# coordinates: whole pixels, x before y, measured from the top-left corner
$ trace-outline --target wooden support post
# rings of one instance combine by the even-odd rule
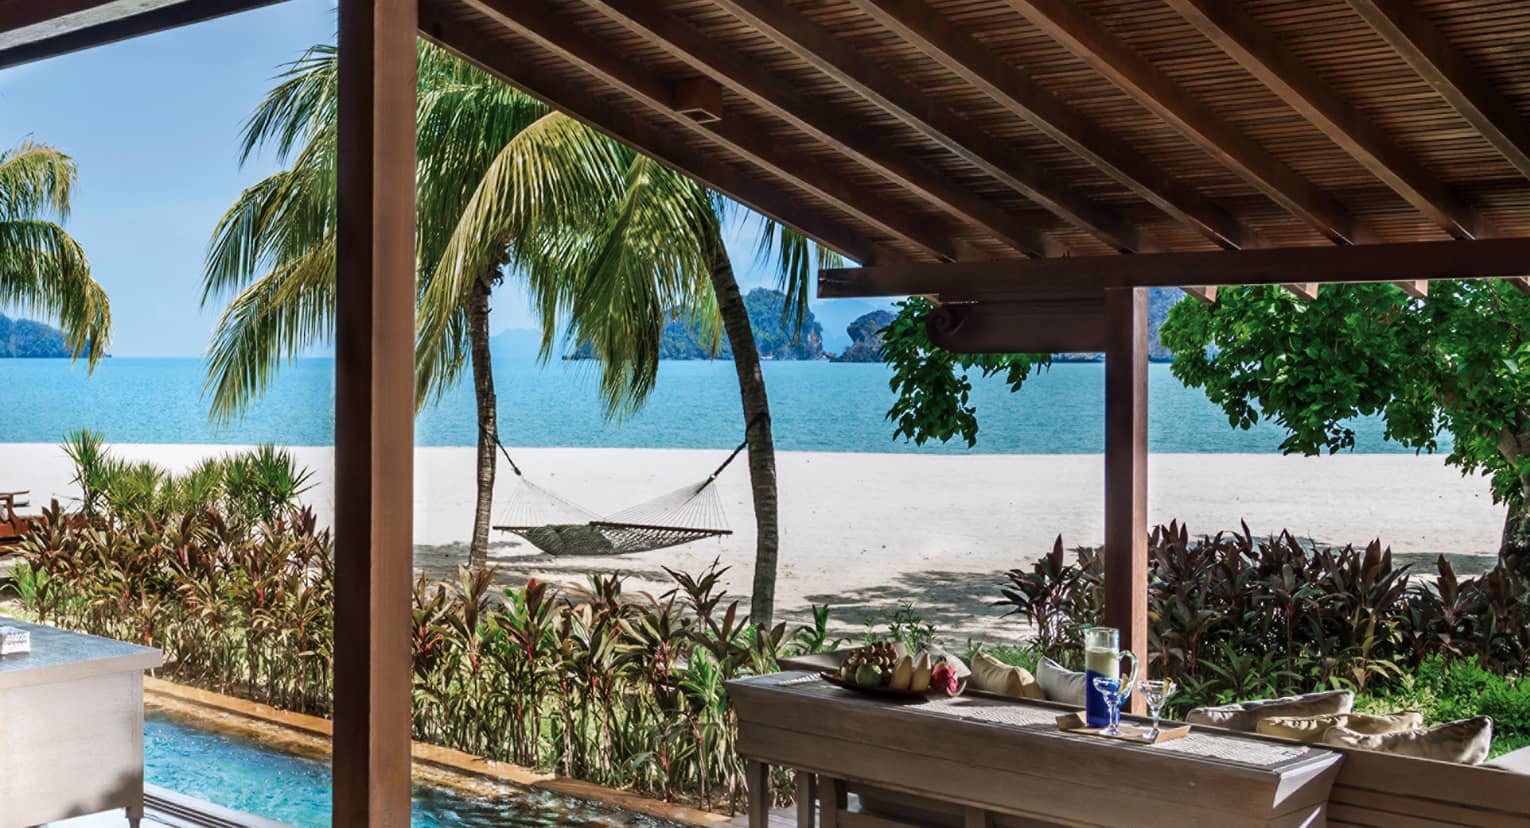
[[[1148,361],[1148,291],[1141,288],[1120,288],[1105,290],[1106,339],[1105,414],[1105,517],[1104,560],[1105,624],[1120,629],[1122,649],[1130,649],[1146,666],[1149,658],[1147,650],[1147,527],[1146,510],[1148,443],[1147,427]],[[1140,694],[1132,694],[1133,711],[1142,712]]]
[[[770,785],[770,766],[762,762],[748,759],[745,764],[745,780],[747,799],[747,823],[750,828],[768,828],[772,801]]]
[[[339,82],[337,144],[336,358],[335,651],[333,754],[333,823],[356,828],[408,828],[410,823],[411,635],[415,221],[416,0],[339,0]]]
[[[816,824],[817,796],[816,776],[811,772],[803,770],[796,770],[796,790],[797,824],[798,828],[815,828]]]
[[[819,820],[822,828],[843,828],[842,812],[848,807],[848,793],[844,781],[836,778],[824,777],[819,779],[819,793],[821,804],[819,812]]]

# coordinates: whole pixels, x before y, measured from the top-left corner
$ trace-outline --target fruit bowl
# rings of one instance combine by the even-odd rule
[[[917,702],[934,698],[959,696],[966,690],[967,680],[961,679],[955,692],[949,692],[943,689],[933,688],[922,691],[906,690],[899,690],[884,686],[865,686],[840,678],[835,672],[823,671],[820,675],[826,681],[837,686],[871,695],[891,697]]]
[[[959,682],[954,667],[942,656],[932,659],[931,653],[923,653],[916,659],[900,644],[889,642],[875,642],[851,651],[837,670],[822,672],[824,679],[835,685],[879,696],[922,700],[931,696],[958,696],[965,687],[964,682]]]

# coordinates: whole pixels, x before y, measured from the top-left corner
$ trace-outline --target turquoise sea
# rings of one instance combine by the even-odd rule
[[[235,426],[220,428],[208,422],[201,360],[112,358],[91,374],[65,360],[0,359],[0,442],[57,442],[68,429],[88,426],[115,442],[328,445],[333,441],[333,360],[307,358],[285,368],[266,398]],[[886,368],[879,364],[836,364],[820,362],[774,362],[765,365],[778,449],[856,452],[1096,453],[1102,450],[1103,365],[1062,363],[1032,379],[1021,393],[1012,395],[1000,381],[977,381],[973,396],[983,430],[973,450],[960,443],[919,446],[892,439],[892,426],[883,418],[892,400]],[[590,363],[555,363],[544,367],[529,359],[500,359],[496,364],[502,440],[516,446],[724,448],[739,442],[742,416],[731,362],[665,362],[654,394],[644,409],[620,423],[605,420],[596,392],[597,378]],[[1150,367],[1150,443],[1154,452],[1259,453],[1276,452],[1283,433],[1274,424],[1239,432],[1200,392],[1183,388],[1162,363]],[[422,446],[471,446],[475,429],[471,389],[464,384],[418,418],[417,441]],[[1379,420],[1356,422],[1359,452],[1402,452],[1408,450],[1385,441]]]

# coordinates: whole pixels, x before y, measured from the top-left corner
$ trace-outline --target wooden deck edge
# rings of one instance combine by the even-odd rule
[[[416,741],[411,744],[418,777],[420,764],[440,771],[597,802],[652,817],[692,825],[712,825],[728,822],[730,817],[579,780],[531,770],[511,763],[494,761],[446,747]],[[272,739],[269,734],[254,728],[245,729],[247,736],[306,753],[328,753],[332,722],[322,717],[279,710],[270,706],[157,678],[145,676],[145,703],[153,707],[226,725],[218,715],[240,717],[300,734],[301,740]],[[451,779],[440,779],[438,773],[425,781],[452,786]]]

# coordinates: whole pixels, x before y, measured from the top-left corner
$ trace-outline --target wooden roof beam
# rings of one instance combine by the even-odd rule
[[[7,30],[6,35],[0,36],[0,68],[6,68],[115,42],[184,26],[272,4],[281,0],[183,0],[150,8],[141,4],[117,11],[115,16],[81,28],[62,26],[69,21],[86,22],[91,18],[70,17],[55,21],[60,25],[53,28],[37,26],[30,30],[8,31],[48,11],[48,3],[10,4],[0,15],[0,30]],[[92,4],[77,2],[72,5],[93,5],[101,7],[101,14],[117,7],[97,1]]]
[[[1007,61],[922,0],[851,0],[853,5],[924,52],[933,61],[980,90],[1009,111],[1081,157],[1181,223],[1191,227],[1224,248],[1267,247],[1256,231],[1205,196],[1166,173],[1159,165],[1041,87],[1023,70]]]
[[[1386,283],[1399,279],[1430,280],[1521,277],[1530,258],[1530,237],[1472,240],[1393,243],[1329,247],[1289,247],[1233,251],[1078,257],[1025,260],[898,265],[821,270],[818,295],[825,298],[936,295],[943,301],[1010,301],[1052,299],[1097,289],[1140,287],[1171,287],[1203,281],[1207,274],[1215,274],[1220,285],[1285,285],[1298,272],[1311,284]]]
[[[685,23],[663,12],[649,0],[586,0],[614,20],[754,103],[839,151],[853,157],[880,174],[938,204],[962,222],[980,228],[1016,250],[1029,255],[1054,255],[1063,251],[1034,227],[968,188],[954,184],[949,177],[889,144],[887,137],[867,129],[829,107],[806,98],[782,79]]]
[[[860,262],[895,261],[905,257],[876,241],[866,238],[859,230],[835,218],[805,208],[799,200],[773,182],[714,157],[699,154],[676,131],[659,122],[610,105],[588,85],[549,72],[524,50],[509,49],[500,41],[468,26],[442,18],[428,0],[419,8],[422,35],[494,75],[603,132],[687,174],[746,205],[785,224]]]
[[[1180,15],[1355,160],[1454,238],[1476,238],[1497,235],[1472,207],[1400,147],[1369,118],[1341,96],[1282,43],[1280,39],[1237,4],[1208,0],[1166,0]]]
[[[1233,127],[1090,16],[1080,11],[1071,0],[1007,0],[1008,5],[1189,139],[1276,202],[1333,241],[1344,245],[1375,241],[1338,201]]]
[[[838,172],[780,143],[761,124],[734,117],[703,124],[677,110],[672,83],[656,74],[652,67],[634,63],[566,17],[549,9],[541,0],[463,0],[464,4],[503,27],[514,32],[661,115],[684,130],[725,145],[764,170],[810,192],[892,236],[903,239],[937,258],[958,258],[951,242],[954,232],[925,215],[888,202],[844,180]]]
[[[1114,209],[1085,197],[1015,148],[985,132],[929,94],[904,81],[780,0],[712,0],[712,5],[722,8],[804,61],[1012,189],[1120,251],[1140,252],[1149,249],[1137,229]]]
[[[1530,179],[1530,126],[1511,103],[1495,90],[1464,55],[1410,2],[1399,0],[1346,0],[1349,4],[1386,42],[1401,57],[1524,176]]]

